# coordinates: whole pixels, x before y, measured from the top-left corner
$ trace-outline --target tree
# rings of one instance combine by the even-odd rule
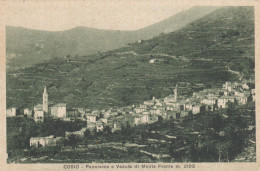
[[[108,126],[106,126],[103,131],[104,131],[104,133],[109,134],[113,133],[111,132],[111,128]]]
[[[173,141],[171,141],[169,148],[169,155],[172,157],[174,157],[175,151],[174,147],[175,149],[175,142]]]
[[[228,116],[232,116],[234,114],[235,110],[235,104],[231,102],[227,102],[228,107],[227,110],[227,114]]]
[[[91,136],[91,133],[89,129],[87,129],[84,133],[84,137],[87,138]]]
[[[64,144],[64,139],[61,139],[56,142],[56,147],[58,152],[61,152],[61,149]]]
[[[221,162],[221,159],[226,157],[227,161],[229,161],[229,152],[232,145],[232,142],[230,141],[225,140],[227,141],[219,141],[216,145],[217,151],[218,149],[218,154],[219,162]]]
[[[69,146],[71,146],[74,150],[76,147],[76,143],[77,145],[78,140],[77,136],[74,134],[72,134],[68,136],[68,142],[67,142]]]
[[[221,116],[219,113],[216,115],[209,121],[208,126],[213,128],[216,132],[219,132],[223,125],[223,121]]]
[[[122,138],[126,140],[131,140],[132,132],[133,132],[130,126],[129,122],[127,122],[126,125],[121,127],[122,129],[121,133],[122,131]]]
[[[223,144],[224,143],[220,142],[216,144],[216,148],[218,151],[218,162],[221,162],[221,156],[222,158],[221,154],[222,154],[224,150]]]
[[[123,139],[121,143],[122,143],[122,146],[124,146],[126,142],[127,141]]]
[[[241,116],[239,113],[232,121],[232,125],[233,123],[236,129],[237,130],[241,132],[242,131],[246,128],[248,127],[246,120],[242,117]]]
[[[195,146],[196,146],[195,143],[192,143],[190,147],[190,152],[189,150],[190,154],[190,158],[192,162],[197,162],[198,160],[198,151]]]
[[[163,117],[162,116],[158,116],[158,123],[162,123],[163,121]]]
[[[248,102],[252,102],[253,101],[253,97],[251,93],[248,98]]]

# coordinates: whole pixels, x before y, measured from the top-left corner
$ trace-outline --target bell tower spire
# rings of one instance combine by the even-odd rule
[[[174,99],[176,103],[177,101],[177,93],[178,85],[176,83],[176,86],[174,90]]]
[[[43,109],[44,113],[48,114],[48,95],[46,86],[44,87],[43,98]]]

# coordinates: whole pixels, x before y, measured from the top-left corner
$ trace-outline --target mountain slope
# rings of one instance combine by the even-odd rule
[[[63,57],[69,55],[86,55],[104,51],[116,49],[124,46],[131,42],[141,39],[149,39],[164,32],[171,32],[177,30],[193,21],[202,17],[215,10],[217,7],[194,7],[190,9],[177,14],[165,20],[142,29],[134,31],[101,30],[84,27],[79,27],[69,30],[57,32],[43,31],[27,29],[24,28],[7,26],[6,31],[7,59],[7,64],[8,70],[14,70],[42,62],[55,57]]]
[[[193,59],[199,59],[218,60],[224,62],[233,69],[244,73],[248,71],[252,73],[254,70],[254,18],[253,7],[224,7],[226,8],[219,9],[212,13],[188,25],[182,29],[168,34],[159,36],[152,39],[144,41],[140,44],[132,44],[116,51],[132,51],[141,54],[166,54],[178,57]]]
[[[13,106],[20,107],[31,107],[37,103],[41,103],[42,97],[41,98],[44,85],[48,85],[49,99],[51,105],[60,102],[68,103],[68,107],[106,108],[117,106],[122,106],[140,103],[145,100],[150,99],[154,96],[157,98],[164,97],[172,93],[176,83],[179,83],[179,94],[184,95],[188,95],[197,88],[196,83],[202,84],[206,87],[219,86],[225,81],[230,80],[236,80],[243,77],[250,77],[254,75],[254,12],[252,7],[226,7],[218,10],[192,23],[177,31],[167,34],[163,34],[152,39],[134,43],[122,48],[111,51],[86,56],[70,57],[67,59],[53,59],[47,62],[13,72],[7,73],[7,107]]]

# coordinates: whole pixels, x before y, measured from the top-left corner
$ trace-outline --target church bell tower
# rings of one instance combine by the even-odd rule
[[[44,87],[43,98],[43,109],[44,113],[48,114],[48,95],[46,86]]]
[[[177,89],[178,87],[176,83],[176,86],[174,90],[174,99],[176,103],[177,101]]]

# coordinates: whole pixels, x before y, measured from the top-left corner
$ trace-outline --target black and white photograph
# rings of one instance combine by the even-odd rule
[[[156,168],[170,168],[173,163],[256,163],[256,118],[255,31],[255,6],[212,6],[166,3],[149,4],[142,1],[122,2],[106,4],[83,1],[75,10],[73,4],[67,8],[63,7],[61,2],[54,5],[34,4],[35,8],[27,4],[7,4],[9,11],[5,11],[6,76],[6,164],[70,163],[101,164],[117,163],[123,169],[129,167],[126,163],[147,163],[140,168],[153,168],[152,164],[157,163]],[[196,167],[191,164],[186,166],[190,168]]]

